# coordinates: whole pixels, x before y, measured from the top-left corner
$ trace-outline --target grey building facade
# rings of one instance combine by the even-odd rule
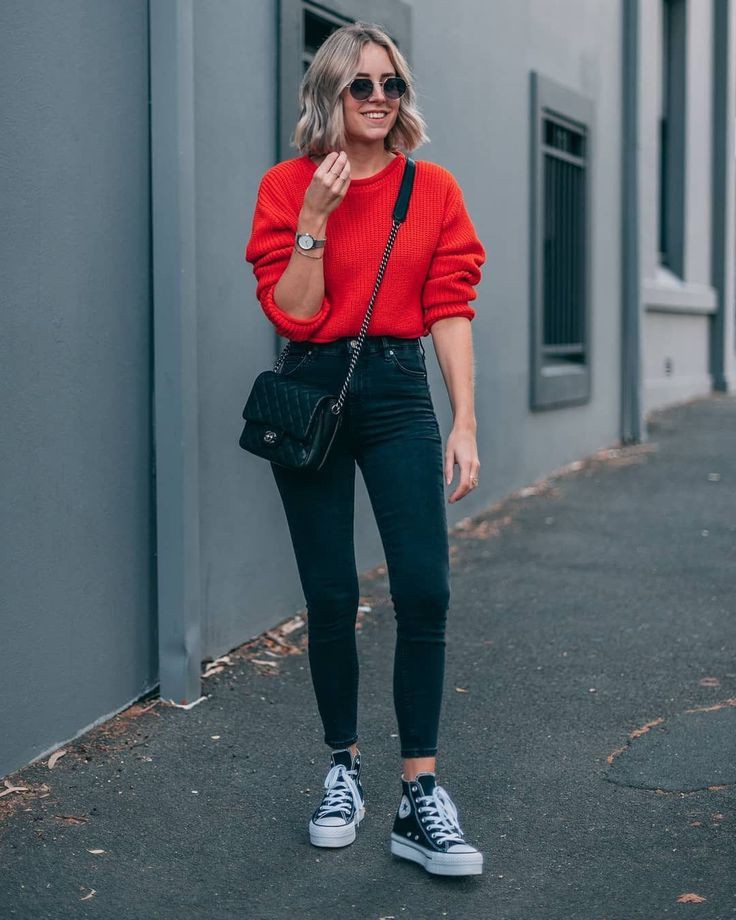
[[[161,696],[187,704],[201,696],[200,662],[229,650],[300,609],[303,602],[283,511],[267,465],[237,448],[242,405],[255,375],[270,364],[280,344],[255,299],[255,281],[243,256],[259,179],[272,163],[297,153],[289,145],[299,77],[330,28],[355,18],[379,22],[396,38],[412,64],[432,142],[414,153],[452,169],[488,254],[473,321],[481,487],[448,513],[451,524],[566,463],[601,447],[646,438],[646,412],[655,407],[736,385],[734,294],[734,3],[730,0],[564,0],[420,2],[312,0],[7,0],[0,12],[3,129],[0,138],[3,393],[6,416],[0,468],[3,486],[2,627],[7,662],[0,679],[0,776],[36,759],[160,685]],[[384,554],[360,478],[355,522],[359,569],[376,565]],[[430,385],[445,436],[451,423],[450,405],[430,346]]]

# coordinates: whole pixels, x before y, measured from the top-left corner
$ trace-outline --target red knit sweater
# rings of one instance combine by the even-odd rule
[[[274,301],[273,290],[291,258],[299,214],[307,188],[317,167],[307,155],[285,160],[270,168],[262,177],[245,257],[252,265],[257,281],[257,296],[264,311],[279,333],[291,339],[324,342],[359,333],[391,226],[391,217],[406,160],[399,150],[397,156],[379,172],[367,178],[352,179],[342,203],[329,215],[325,235],[327,239],[324,254],[324,299],[317,313],[306,319],[298,319],[281,310]],[[486,254],[464,205],[462,191],[451,173],[439,165],[417,160],[414,186],[406,220],[399,230],[370,321],[368,335],[388,335],[410,338],[427,335],[435,320],[453,316],[475,317],[475,311],[468,303],[473,300]]]

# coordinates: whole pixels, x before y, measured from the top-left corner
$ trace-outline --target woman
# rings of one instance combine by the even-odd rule
[[[481,873],[482,854],[464,840],[453,801],[435,779],[437,742],[444,673],[446,613],[449,605],[449,557],[443,476],[449,486],[457,465],[460,480],[448,500],[455,503],[477,486],[479,466],[473,400],[472,301],[485,257],[453,175],[439,165],[419,161],[406,222],[401,225],[351,383],[338,436],[322,470],[303,472],[271,464],[286,514],[308,612],[308,658],[326,744],[332,749],[323,798],[308,822],[311,843],[335,848],[353,842],[365,811],[357,733],[358,664],[354,634],[359,592],[353,542],[355,463],[364,477],[383,543],[397,625],[393,686],[402,757],[401,796],[391,836],[391,851],[443,876]],[[294,142],[303,155],[276,164],[262,178],[246,253],[256,275],[258,300],[277,331],[293,342],[281,371],[337,393],[343,382],[364,316],[391,224],[391,214],[409,152],[427,139],[406,60],[380,27],[359,22],[336,30],[322,45],[303,78]],[[444,450],[428,386],[422,338],[431,332],[455,419]]]

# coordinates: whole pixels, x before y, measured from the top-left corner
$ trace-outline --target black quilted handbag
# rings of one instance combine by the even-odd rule
[[[242,414],[245,424],[238,443],[245,450],[282,466],[298,470],[318,470],[324,465],[342,420],[342,411],[350,381],[366,335],[374,304],[399,227],[405,219],[413,185],[415,162],[407,156],[405,168],[392,217],[392,226],[378,271],[375,284],[340,393],[336,397],[319,387],[284,376],[280,371],[290,347],[288,342],[272,369],[261,372],[255,380]]]

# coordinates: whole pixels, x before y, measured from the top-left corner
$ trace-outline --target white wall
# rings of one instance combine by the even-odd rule
[[[642,308],[642,399],[644,412],[710,392],[708,333],[710,315],[716,308],[716,293],[711,284],[712,183],[713,80],[712,3],[687,0],[686,64],[685,221],[684,279],[658,264],[659,113],[660,109],[662,42],[662,0],[640,3],[640,152]]]

